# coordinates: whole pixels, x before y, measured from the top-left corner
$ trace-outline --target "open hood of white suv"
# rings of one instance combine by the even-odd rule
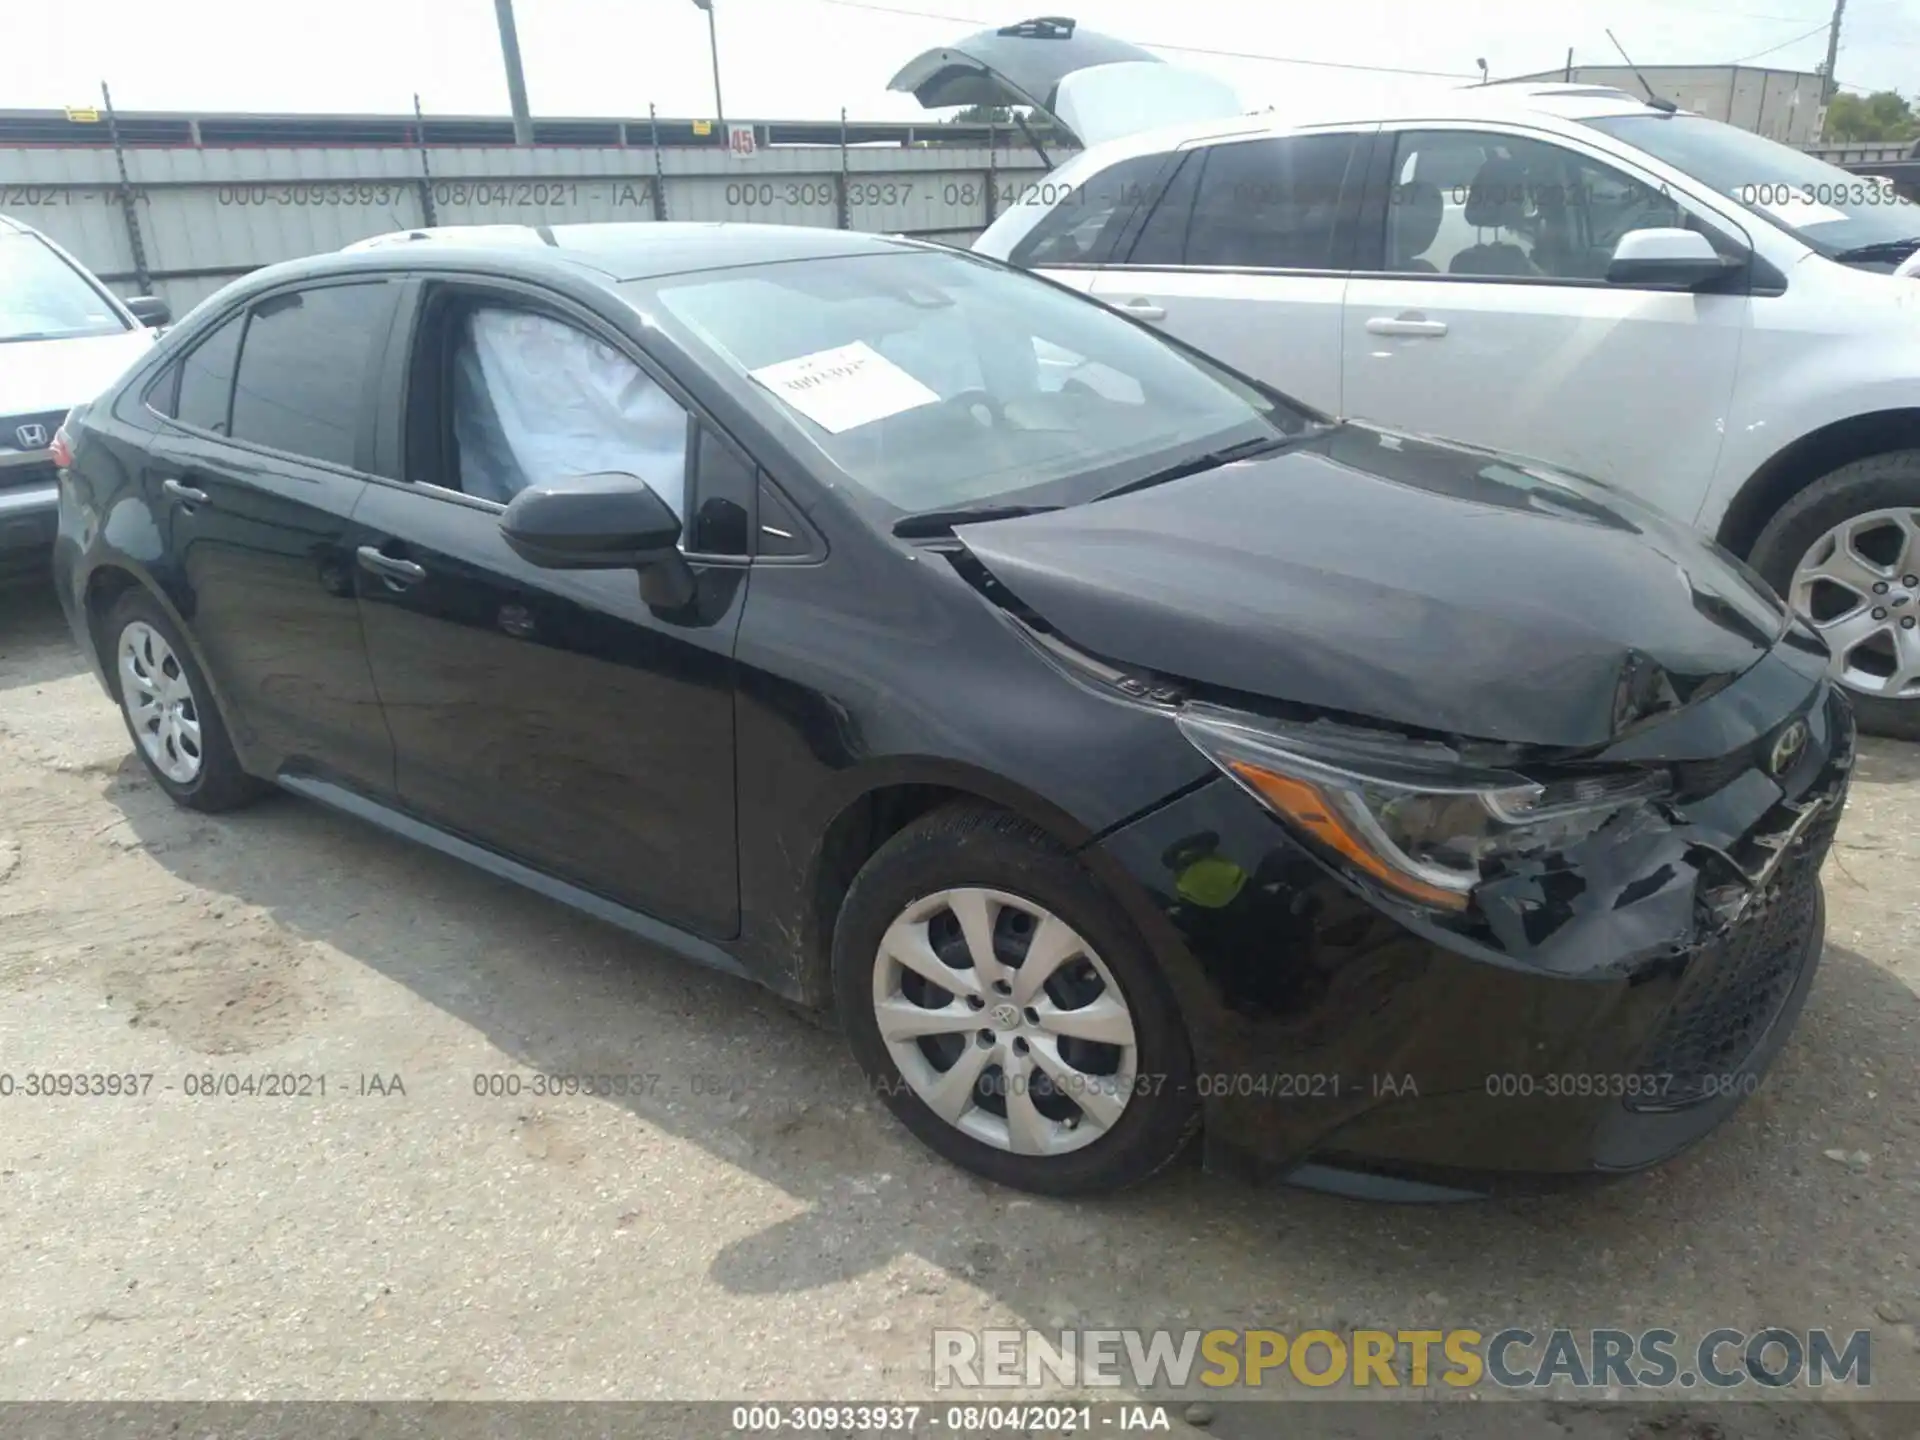
[[[890,80],[889,89],[911,93],[928,109],[965,105],[1030,106],[1047,113],[1077,143],[1087,148],[1119,137],[1182,122],[1229,117],[1247,109],[1232,87],[1218,77],[1166,63],[1137,45],[1084,29],[1071,19],[1049,17],[984,31],[918,56]]]

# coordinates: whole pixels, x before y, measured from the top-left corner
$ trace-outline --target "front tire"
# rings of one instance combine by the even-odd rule
[[[965,803],[936,810],[889,839],[862,868],[845,897],[833,938],[833,977],[838,1008],[855,1058],[891,1111],[926,1145],[964,1169],[1015,1188],[1057,1196],[1109,1192],[1146,1179],[1178,1157],[1199,1126],[1190,1046],[1171,992],[1136,928],[1089,874],[1042,830],[1004,811]]]
[[[131,589],[114,604],[104,624],[103,646],[125,722],[136,749],[151,776],[178,805],[213,813],[234,808],[257,798],[267,787],[241,769],[206,679],[185,641],[161,605],[144,590]]]
[[[1848,690],[1863,730],[1900,739],[1920,740],[1920,450],[1909,449],[1868,457],[1822,476],[1787,503],[1764,529],[1748,557],[1756,570],[1826,638],[1834,653],[1834,678]]]

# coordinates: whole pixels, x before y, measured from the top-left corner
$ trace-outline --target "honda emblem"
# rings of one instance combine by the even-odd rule
[[[38,423],[29,423],[18,426],[14,433],[20,449],[25,450],[37,450],[47,447],[49,436],[45,426]]]

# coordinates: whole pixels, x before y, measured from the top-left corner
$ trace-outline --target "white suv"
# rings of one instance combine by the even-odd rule
[[[1867,726],[1920,739],[1920,284],[1900,273],[1920,265],[1920,210],[1881,181],[1855,176],[1762,137],[1606,87],[1531,82],[1386,94],[1341,86],[1257,115],[1125,44],[1051,20],[986,33],[919,58],[893,82],[929,103],[1037,104],[1089,146],[1025,195],[978,239],[977,250],[1047,273],[1330,413],[1531,456],[1620,485],[1705,530],[1750,562],[1823,632]]]
[[[70,255],[31,227],[0,215],[0,581],[44,570],[50,555],[58,509],[57,467],[52,442],[69,409],[94,397],[154,343],[153,329],[170,319],[164,301],[146,295],[123,303]]]

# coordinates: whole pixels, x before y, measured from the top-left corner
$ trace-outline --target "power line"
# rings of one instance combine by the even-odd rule
[[[1171,44],[1143,40],[1135,42],[1147,48],[1223,57],[1323,68],[1453,79],[1479,79],[1477,72],[1448,72],[1433,70],[1317,60]]]
[[[1343,70],[1407,75],[1452,79],[1478,79],[1477,73],[1455,72],[1308,59],[1143,40],[1132,42],[1145,48],[1219,57]],[[939,20],[972,25],[987,24],[976,17],[966,17],[872,3],[868,0],[816,0],[820,3],[905,17]]]
[[[1801,15],[1790,16],[1750,12],[1696,8],[1686,13],[1693,14],[1708,14],[1778,23],[1805,23],[1808,17]]]
[[[1801,35],[1759,51],[1740,57],[1727,63],[1737,65],[1775,53],[1818,35],[1827,33],[1830,27],[1828,22],[1824,22]]]

